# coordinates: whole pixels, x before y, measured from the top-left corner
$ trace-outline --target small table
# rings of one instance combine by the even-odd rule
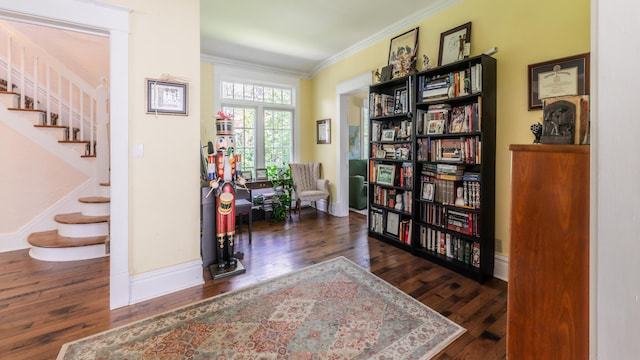
[[[252,202],[246,199],[235,199],[235,210],[236,216],[239,216],[240,226],[239,234],[242,230],[242,214],[247,213],[248,215],[248,223],[249,241],[250,245],[252,241],[252,206],[253,206]]]

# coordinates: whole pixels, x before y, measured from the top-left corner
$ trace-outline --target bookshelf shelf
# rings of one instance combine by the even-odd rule
[[[389,213],[393,223],[400,221],[408,228],[409,234],[403,233],[403,240],[396,239],[394,244],[406,250],[481,282],[493,277],[494,258],[495,184],[496,60],[485,54],[370,87],[370,175],[374,180],[380,164],[394,167],[394,181],[392,186],[387,178],[384,185],[371,181],[369,185],[370,217],[370,236],[386,241],[395,240],[379,228],[387,223]],[[379,200],[380,186],[406,196],[411,193],[410,208],[399,211],[393,206]],[[394,141],[383,141],[385,136],[392,137],[388,129],[395,129]],[[403,152],[402,158],[394,158],[394,153]],[[406,90],[406,99],[397,97]],[[398,102],[402,104],[400,114]]]

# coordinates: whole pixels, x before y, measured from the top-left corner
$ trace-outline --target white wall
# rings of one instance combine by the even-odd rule
[[[595,179],[595,210],[592,214],[592,234],[596,243],[592,250],[592,272],[596,288],[595,308],[596,312],[592,329],[595,333],[597,349],[591,358],[604,359],[637,359],[640,353],[640,239],[640,192],[638,186],[640,175],[640,162],[637,157],[640,152],[640,122],[638,118],[638,90],[640,46],[637,36],[640,32],[639,2],[624,0],[592,0],[592,7],[592,87],[593,104],[592,113],[592,180]]]

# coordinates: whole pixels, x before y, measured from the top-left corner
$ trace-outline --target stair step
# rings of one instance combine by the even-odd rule
[[[59,214],[54,217],[55,221],[61,224],[93,224],[107,222],[109,221],[109,216],[88,216],[78,212],[77,213]]]
[[[109,240],[109,235],[85,237],[69,237],[60,235],[55,229],[49,231],[33,233],[28,237],[28,242],[32,245],[29,254],[32,258],[45,261],[74,261],[98,258],[108,256]]]
[[[91,197],[87,197],[81,198],[78,200],[82,203],[108,203],[110,202],[110,198],[108,197],[97,196],[93,196]]]
[[[86,216],[106,216],[110,215],[110,198],[102,196],[94,196],[90,197],[79,198],[82,208],[82,214]]]
[[[32,123],[34,125],[40,125],[42,124],[42,120],[46,113],[45,111],[36,109],[28,109],[13,107],[8,108],[8,110],[14,111],[18,111],[24,113],[24,116],[29,119]]]
[[[60,248],[75,247],[105,244],[108,237],[107,235],[100,236],[84,237],[78,238],[62,236],[59,234],[57,230],[48,230],[50,231],[38,232],[30,234],[27,241],[33,246],[49,248]]]

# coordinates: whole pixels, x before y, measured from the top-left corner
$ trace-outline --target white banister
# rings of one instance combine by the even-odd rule
[[[13,88],[12,77],[12,36],[8,36],[7,47],[7,91],[13,91],[12,86]]]
[[[25,86],[25,51],[26,51],[24,47],[21,47],[21,62],[20,73],[21,71],[20,80],[20,106],[21,108],[25,108],[25,91],[26,93]]]

